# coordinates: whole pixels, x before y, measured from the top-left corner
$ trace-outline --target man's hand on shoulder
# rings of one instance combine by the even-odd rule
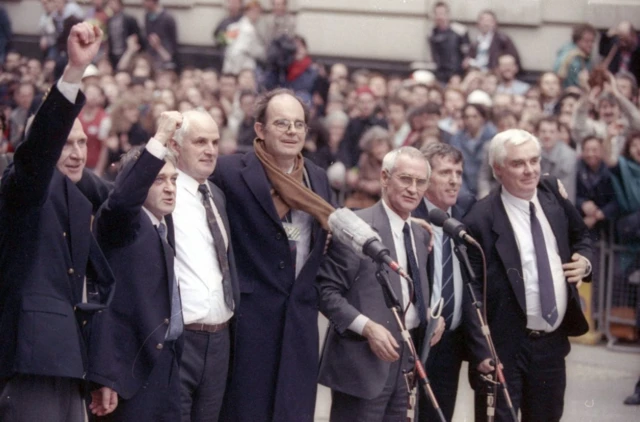
[[[389,362],[393,362],[399,359],[399,355],[397,351],[399,346],[392,334],[387,329],[381,325],[369,320],[366,324],[363,330],[362,335],[368,339],[369,345],[373,353],[382,360]]]

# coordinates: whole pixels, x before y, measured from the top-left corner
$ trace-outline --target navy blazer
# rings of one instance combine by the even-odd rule
[[[487,322],[491,330],[498,355],[504,360],[511,356],[526,334],[526,310],[525,289],[518,245],[501,198],[501,189],[495,189],[486,197],[476,203],[463,220],[469,232],[480,244],[486,256],[487,270],[487,297],[486,305]],[[550,177],[543,177],[538,187],[538,199],[556,237],[562,263],[570,262],[573,253],[578,253],[591,260],[592,253],[588,230],[574,206],[567,200],[560,197],[557,186],[557,179]],[[465,326],[468,335],[471,359],[477,363],[491,356],[481,331],[468,295],[464,295],[463,311],[467,322]],[[581,335],[588,331],[588,325],[582,312],[576,284],[567,282],[568,296],[568,304],[565,316],[559,329],[569,336]],[[470,247],[468,251],[470,260],[475,273],[479,275],[483,274],[481,256],[476,248]],[[477,298],[481,302],[483,289],[482,280],[478,279],[471,283]]]
[[[15,373],[23,373],[74,378],[84,378],[87,366],[85,342],[81,333],[91,312],[105,307],[112,293],[113,275],[90,229],[92,205],[78,188],[65,176],[56,169],[57,162],[76,118],[84,103],[84,96],[80,92],[75,104],[70,103],[54,86],[39,109],[24,143],[16,151],[13,164],[5,171],[0,190],[0,218],[3,223],[0,232],[0,332],[2,336],[0,351],[0,378],[9,377]],[[81,303],[85,275],[89,303]]]
[[[171,314],[171,291],[174,272],[173,227],[170,215],[165,217],[169,243],[161,239],[154,224],[142,208],[149,190],[165,163],[144,149],[139,158],[123,169],[117,177],[114,189],[99,211],[94,222],[95,235],[110,264],[119,286],[110,307],[93,319],[90,365],[88,377],[91,381],[110,387],[125,399],[131,399],[146,381],[152,370],[162,349]]]
[[[240,304],[236,309],[235,341],[230,383],[228,387],[221,419],[231,421],[293,420],[300,421],[312,421],[315,406],[318,353],[318,295],[315,277],[322,258],[327,234],[317,221],[313,220],[309,256],[296,278],[294,270],[294,263],[287,236],[271,198],[271,186],[261,163],[253,151],[243,155],[224,156],[219,158],[212,180],[225,193],[241,294]],[[329,202],[331,193],[325,171],[306,159],[305,166],[311,190]],[[245,400],[251,400],[251,406],[247,406]]]

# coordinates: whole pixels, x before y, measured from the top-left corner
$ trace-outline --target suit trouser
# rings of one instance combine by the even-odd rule
[[[332,402],[330,422],[405,422],[407,417],[408,399],[408,390],[404,372],[411,372],[414,368],[414,361],[403,342],[400,351],[400,359],[391,363],[387,380],[380,395],[372,399],[365,399],[336,391],[332,389]]]
[[[2,394],[0,398],[0,421],[7,422],[85,422],[85,404],[82,394],[82,385],[84,381],[78,379],[26,374],[16,374],[12,378],[0,380],[0,390]]]
[[[175,348],[176,341],[166,341],[162,350],[147,380],[140,388],[133,397],[127,400],[120,398],[116,410],[111,414],[95,420],[103,422],[176,422],[180,420],[181,410],[181,403],[180,396],[181,390],[179,368]]]
[[[526,336],[517,347],[515,353],[505,356],[499,355],[504,368],[504,374],[516,414],[520,409],[522,422],[549,422],[560,421],[563,413],[566,382],[566,369],[565,358],[571,349],[567,336],[559,329],[554,332],[541,337]],[[474,380],[475,398],[475,422],[486,422],[486,389],[479,385]],[[501,422],[513,421],[505,403],[504,396],[499,387],[496,399],[497,404],[495,422]],[[477,378],[477,371],[472,375]]]
[[[182,414],[182,422],[214,422],[218,421],[225,391],[229,366],[230,350],[230,333],[228,325],[221,331],[214,333],[200,332],[185,330],[183,334],[184,338],[184,349],[182,355],[180,367]]]
[[[440,341],[431,348],[425,367],[430,383],[439,405],[447,421],[451,421],[454,412],[458,387],[460,369],[464,358],[464,337],[460,326],[457,330],[445,331]],[[421,387],[419,399],[419,413],[418,422],[438,421],[439,417],[430,400]]]

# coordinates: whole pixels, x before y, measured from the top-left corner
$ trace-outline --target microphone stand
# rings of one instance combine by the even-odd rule
[[[417,375],[426,395],[430,400],[434,408],[438,414],[441,422],[447,422],[434,394],[425,370],[419,358],[410,334],[399,315],[399,313],[402,308],[398,299],[390,283],[390,280],[382,262],[378,262],[378,268],[375,274],[378,281],[382,288],[386,306],[392,311],[402,337],[415,363],[416,371]]]
[[[491,335],[490,330],[483,316],[482,309],[483,304],[477,300],[475,293],[472,287],[472,281],[476,279],[476,275],[470,263],[467,252],[467,246],[456,240],[454,243],[454,251],[461,265],[461,270],[463,280],[469,292],[472,301],[472,305],[476,312],[477,317],[480,323],[481,330],[489,347],[495,369],[493,374],[486,375],[482,374],[481,377],[487,384],[487,422],[493,422],[495,414],[497,386],[500,385],[508,408],[514,422],[518,422],[517,415],[513,406],[512,402],[503,373],[500,367],[500,363]]]

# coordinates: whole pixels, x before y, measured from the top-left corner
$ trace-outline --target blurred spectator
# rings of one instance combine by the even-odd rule
[[[415,83],[411,88],[411,107],[419,107],[424,105],[429,102],[429,88],[427,85],[420,83]]]
[[[295,46],[295,54],[291,62],[286,68],[280,69],[272,69],[267,76],[265,87],[268,90],[280,87],[289,88],[308,105],[310,105],[312,94],[318,74],[309,55],[306,40],[297,34],[293,39]]]
[[[10,117],[10,141],[14,151],[22,141],[24,136],[26,123],[31,111],[35,96],[35,88],[32,83],[24,82],[19,84],[14,94],[14,99],[16,106],[12,111]]]
[[[3,110],[0,107],[0,154],[6,154],[9,149],[9,141],[6,136],[7,130],[8,129],[7,118]],[[0,173],[0,177],[3,175]]]
[[[552,72],[546,72],[541,75],[538,85],[540,96],[540,101],[542,106],[543,114],[548,116],[553,114],[553,110],[562,92],[559,76]]]
[[[621,217],[616,224],[616,229],[619,239],[623,243],[630,243],[640,247],[640,132],[633,132],[627,136],[621,156],[615,161],[614,165],[611,169],[613,185],[620,210]]]
[[[496,93],[504,93],[516,95],[524,95],[530,89],[530,85],[515,78],[519,71],[520,70],[514,55],[506,54],[501,56],[498,58],[497,71],[499,78],[499,83],[496,89]]]
[[[458,131],[462,123],[461,116],[462,118],[462,109],[465,104],[465,95],[463,91],[455,88],[449,88],[445,90],[444,97],[444,110],[442,118],[439,123],[439,128],[452,135]]]
[[[12,35],[11,22],[4,6],[0,6],[0,63],[3,63],[5,59],[6,53],[9,49],[11,42]]]
[[[627,71],[634,75],[637,81],[640,79],[640,37],[637,32],[632,23],[628,21],[623,21],[616,26],[601,34],[599,46],[599,53],[603,58],[603,62],[608,68],[614,74],[620,71]]]
[[[388,122],[390,131],[392,135],[393,139],[394,148],[400,147],[408,136],[411,131],[411,128],[407,120],[407,107],[406,103],[397,97],[391,97],[387,104],[387,113],[386,118]]]
[[[106,160],[107,150],[104,144],[108,137],[111,127],[111,120],[104,109],[104,105],[105,99],[104,94],[100,86],[96,84],[87,84],[83,89],[86,99],[85,104],[78,117],[82,125],[84,132],[87,137],[87,149],[86,162],[85,166],[89,169],[104,168],[104,163],[98,165],[99,158]]]
[[[440,129],[438,125],[441,115],[441,108],[436,104],[431,102],[421,106],[412,108],[409,112],[407,117],[411,131],[404,141],[402,146],[412,146],[420,150],[424,145],[426,136],[435,136],[438,142],[442,142],[449,143],[451,138],[450,134]]]
[[[558,118],[558,121],[569,126],[570,127],[572,123],[573,115],[576,105],[580,99],[580,95],[572,92],[565,92],[559,99],[557,103],[553,114]]]
[[[575,151],[565,143],[560,141],[559,130],[559,124],[556,118],[552,117],[544,117],[537,122],[535,132],[540,142],[541,148],[541,174],[548,174],[560,180],[564,186],[570,201],[575,204],[576,198],[577,162],[577,155]]]
[[[518,51],[509,36],[497,29],[497,18],[494,12],[490,10],[484,10],[479,14],[477,22],[477,28],[479,32],[474,42],[471,43],[469,57],[465,63],[468,67],[476,68],[485,71],[496,69],[498,65],[499,58],[504,55],[511,55],[514,59],[517,70],[516,74],[521,66]]]
[[[254,128],[254,106],[256,98],[256,95],[254,91],[242,90],[239,97],[241,111],[243,112],[243,118],[238,130],[237,143],[237,150],[242,153],[250,151],[253,149],[253,142],[257,135],[256,134]]]
[[[215,104],[209,109],[209,113],[217,124],[220,133],[219,150],[219,155],[228,155],[237,152],[237,141],[235,136],[228,126],[228,120],[223,108],[219,104]]]
[[[311,159],[319,166],[322,168],[327,169],[337,160],[339,148],[344,135],[345,130],[349,121],[348,116],[342,111],[334,111],[326,116],[324,120],[324,126],[328,133],[328,142],[324,145],[319,145],[316,151],[311,155]]]
[[[254,0],[248,2],[244,7],[243,15],[241,19],[229,25],[226,32],[227,44],[225,51],[222,72],[229,73],[237,75],[242,69],[256,69],[258,60],[264,60],[266,56],[266,52],[258,36],[255,26],[261,14],[261,6],[258,1]]]
[[[345,64],[340,63],[336,63],[331,66],[329,76],[330,88],[330,92],[340,93],[344,95],[347,91],[349,82],[349,73],[348,69]]]
[[[375,116],[375,109],[376,105],[375,98],[371,89],[367,86],[363,86],[356,91],[357,95],[357,103],[356,107],[357,115],[350,120],[345,131],[344,137],[340,145],[339,157],[346,167],[349,168],[356,166],[360,157],[361,152],[360,147],[360,139],[365,131],[374,126],[380,126],[386,129],[388,125],[386,121]]]
[[[235,75],[232,74],[222,73],[219,79],[219,101],[228,119],[228,126],[232,132],[232,133],[237,134],[238,128],[242,119],[242,114],[239,103],[239,91],[237,87],[237,79]]]
[[[620,71],[615,75],[616,79],[617,86],[621,94],[635,105],[638,105],[638,84],[636,78],[630,72],[626,71]]]
[[[143,5],[146,11],[144,20],[145,26],[146,39],[149,46],[154,68],[159,69],[175,69],[177,66],[177,49],[178,47],[176,23],[174,17],[164,8],[159,4],[160,0],[143,0]]]
[[[585,223],[589,228],[608,229],[607,223],[615,218],[618,212],[618,206],[609,169],[604,161],[604,148],[602,138],[588,137],[582,141],[582,154],[577,167],[576,206],[583,217]]]
[[[142,42],[141,33],[137,21],[134,17],[124,13],[122,0],[108,0],[108,5],[112,12],[112,17],[107,21],[108,35],[108,40],[109,59],[113,69],[117,69],[120,60],[127,50],[129,44],[129,49],[136,45],[141,46]]]
[[[619,92],[615,78],[609,73],[608,78],[603,87],[594,85],[588,93],[585,93],[576,105],[571,126],[573,139],[579,143],[588,136],[594,136],[604,139],[611,144],[610,156],[605,159],[609,161],[619,154],[622,149],[626,135],[630,132],[640,130],[640,113],[637,107],[628,100]],[[589,118],[589,110],[592,105],[596,107],[598,119]]]
[[[242,0],[226,0],[225,4],[227,12],[227,16],[220,21],[216,27],[213,33],[214,45],[218,47],[226,47],[229,43],[226,34],[227,29],[230,25],[239,21],[243,17]]]
[[[265,49],[269,47],[273,41],[281,36],[286,35],[293,37],[296,32],[296,23],[295,16],[287,10],[288,4],[287,0],[271,0],[272,9],[270,14],[261,16],[256,25],[258,35]]]
[[[350,170],[347,174],[347,184],[351,191],[348,195],[345,201],[345,207],[356,209],[365,208],[373,205],[380,199],[381,191],[380,176],[382,169],[382,161],[385,155],[393,149],[392,138],[388,130],[378,126],[374,126],[366,131],[362,136],[360,143],[360,149],[362,152],[359,158],[357,167]]]
[[[593,66],[591,57],[596,37],[596,30],[591,24],[579,24],[573,28],[572,37],[572,41],[561,47],[557,54],[553,70],[562,80],[562,86],[565,88],[571,86],[580,86],[579,75],[582,71],[590,72]]]
[[[492,114],[495,116],[499,115],[507,111],[512,111],[512,97],[510,94],[500,93],[496,94],[492,97]]]
[[[484,107],[477,104],[467,104],[462,111],[463,126],[451,139],[450,144],[462,152],[465,165],[463,177],[463,189],[475,196],[478,194],[478,176],[483,158],[483,152],[484,144],[492,139],[496,133],[496,129],[489,119],[488,110]]]
[[[462,61],[469,51],[469,40],[467,29],[464,25],[450,21],[450,10],[448,4],[442,1],[437,1],[433,8],[433,19],[435,25],[431,35],[428,39],[431,51],[432,59],[437,64],[436,73],[436,77],[441,83],[446,84],[453,75],[463,75]]]
[[[56,26],[53,19],[53,15],[55,4],[52,0],[42,0],[43,12],[39,20],[38,31],[40,36],[39,45],[45,59],[56,59],[57,57],[56,45],[57,37]]]

